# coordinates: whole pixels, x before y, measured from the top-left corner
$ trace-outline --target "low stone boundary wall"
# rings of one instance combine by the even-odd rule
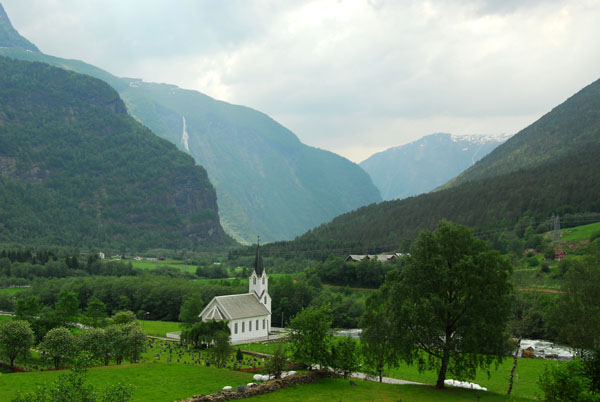
[[[275,379],[247,388],[242,392],[238,392],[235,388],[229,391],[222,391],[212,394],[207,395],[203,394],[197,395],[178,402],[219,402],[242,399],[258,395],[260,395],[276,391],[280,389],[295,385],[300,385],[312,383],[326,377],[332,377],[334,373],[317,371],[290,376],[282,379]]]

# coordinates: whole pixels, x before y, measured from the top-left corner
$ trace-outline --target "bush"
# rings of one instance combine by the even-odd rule
[[[542,273],[550,273],[550,265],[547,261],[543,261],[540,269]]]
[[[581,360],[573,360],[567,364],[556,366],[552,366],[549,370],[547,365],[544,372],[538,379],[538,385],[541,389],[543,395],[541,396],[542,400],[550,402],[596,402],[600,400],[597,395],[594,395],[591,390],[591,380],[585,376],[584,368]]]

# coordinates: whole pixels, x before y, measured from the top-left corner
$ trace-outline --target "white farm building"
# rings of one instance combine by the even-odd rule
[[[253,272],[249,278],[249,292],[245,294],[229,295],[214,297],[202,311],[200,315],[203,321],[216,320],[228,320],[232,343],[239,343],[256,340],[267,337],[270,331],[271,319],[271,298],[268,292],[268,278],[264,269],[259,247],[257,246]]]

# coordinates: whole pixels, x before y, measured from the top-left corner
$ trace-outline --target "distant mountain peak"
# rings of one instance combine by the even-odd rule
[[[478,144],[484,144],[492,142],[495,143],[501,143],[509,139],[514,134],[502,134],[488,135],[490,134],[482,135],[478,135],[451,135],[452,142],[468,142]]]
[[[13,47],[22,48],[26,50],[40,53],[39,49],[25,38],[19,34],[17,30],[15,30],[1,3],[0,4],[0,47]]]
[[[394,147],[374,155],[359,164],[369,174],[385,200],[399,199],[431,191],[466,169],[510,137],[506,135],[456,135],[445,133],[435,133],[405,145]]]

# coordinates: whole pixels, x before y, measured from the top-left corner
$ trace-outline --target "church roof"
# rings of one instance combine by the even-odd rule
[[[261,277],[264,271],[263,263],[259,248],[260,246],[261,245],[257,244],[256,255],[254,265],[254,270],[259,278],[260,277]]]
[[[243,294],[222,296],[215,297],[200,314],[203,320],[218,319],[229,319],[227,320],[261,316],[270,314],[265,305],[260,302],[254,293]]]

